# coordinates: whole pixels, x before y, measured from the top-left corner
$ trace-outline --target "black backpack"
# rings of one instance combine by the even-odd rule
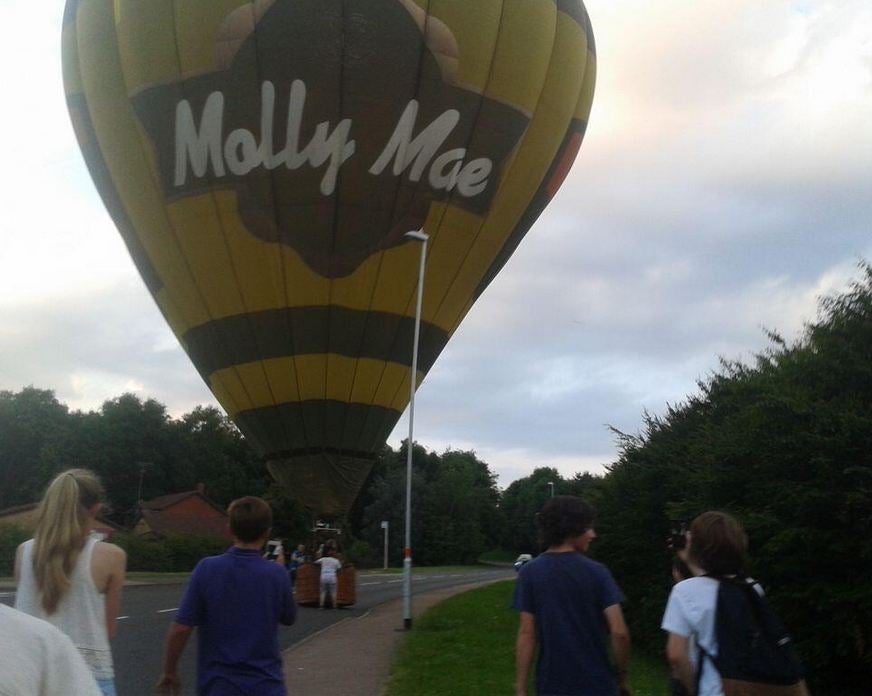
[[[702,674],[703,660],[708,659],[713,663],[721,677],[725,696],[808,696],[808,690],[803,679],[804,673],[791,639],[784,626],[763,596],[756,589],[756,583],[746,578],[717,577],[719,584],[715,620],[715,636],[718,647],[718,656],[712,657],[700,645],[699,676]]]

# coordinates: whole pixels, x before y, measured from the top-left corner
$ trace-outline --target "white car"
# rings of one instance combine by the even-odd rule
[[[532,560],[532,555],[527,553],[521,553],[518,557],[514,563],[513,566],[517,573],[520,569],[520,568],[528,562]]]

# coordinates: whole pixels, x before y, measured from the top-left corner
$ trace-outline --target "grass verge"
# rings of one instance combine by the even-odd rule
[[[417,567],[413,566],[412,571],[412,575],[424,575],[446,573],[468,573],[487,570],[494,570],[494,567],[483,565],[466,565],[464,566],[423,566]],[[396,575],[400,575],[404,572],[402,567],[391,567],[387,569],[379,568],[373,568],[365,570],[358,570],[359,574],[376,575],[385,574]]]
[[[514,643],[518,619],[510,605],[514,582],[497,583],[452,597],[431,610],[418,620],[399,650],[385,696],[471,696],[512,694],[514,685]],[[667,673],[660,661],[636,655],[631,666],[630,675],[634,696],[666,696]]]
[[[519,554],[504,550],[492,550],[482,554],[479,558],[479,562],[504,563],[513,563]]]

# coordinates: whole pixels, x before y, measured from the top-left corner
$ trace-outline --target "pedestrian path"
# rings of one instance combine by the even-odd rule
[[[351,617],[330,626],[286,650],[284,654],[284,669],[289,693],[311,696],[379,696],[387,682],[394,654],[406,633],[403,629],[402,599],[380,605],[358,617]],[[499,578],[416,594],[413,599],[413,632],[415,620],[432,607],[451,596],[504,579]]]

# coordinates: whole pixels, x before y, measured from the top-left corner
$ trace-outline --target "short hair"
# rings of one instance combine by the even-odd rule
[[[539,530],[539,541],[543,548],[561,544],[571,538],[581,536],[591,527],[595,517],[595,512],[593,508],[580,498],[574,496],[562,495],[550,499],[543,507],[537,517],[537,523]]]
[[[690,544],[688,550],[691,561],[704,570],[707,574],[715,576],[743,575],[746,569],[748,541],[746,533],[740,523],[729,514],[716,511],[707,511],[694,519],[690,528]]]
[[[272,526],[272,512],[270,507],[263,499],[253,496],[246,496],[232,502],[228,509],[230,529],[234,537],[245,543],[255,542],[263,538],[268,532]]]

